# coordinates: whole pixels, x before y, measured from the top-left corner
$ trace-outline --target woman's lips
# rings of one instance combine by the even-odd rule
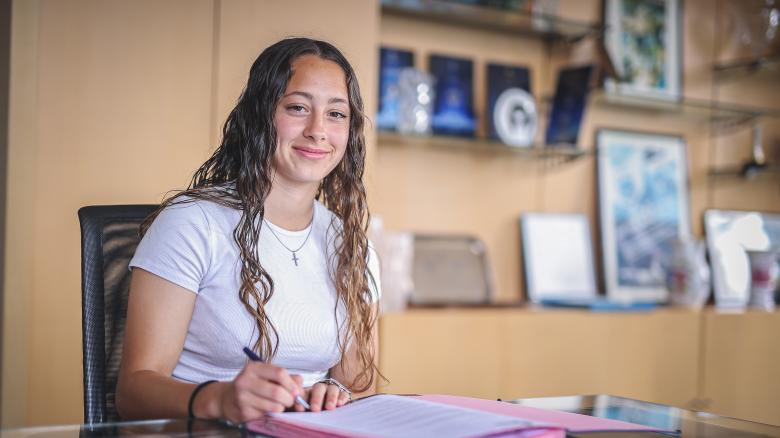
[[[321,159],[327,156],[330,151],[326,150],[300,146],[293,146],[294,150],[305,157],[311,159]]]

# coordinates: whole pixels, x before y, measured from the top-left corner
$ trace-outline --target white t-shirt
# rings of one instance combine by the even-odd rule
[[[198,294],[182,352],[172,376],[183,381],[199,383],[208,380],[232,380],[248,361],[242,350],[244,346],[253,347],[258,336],[256,323],[239,298],[241,264],[238,247],[233,239],[233,232],[240,218],[240,211],[213,202],[200,200],[167,207],[155,220],[140,243],[130,264],[131,268],[138,267]],[[326,377],[329,369],[340,360],[336,327],[344,320],[343,303],[336,309],[336,292],[328,264],[332,263],[335,271],[335,231],[341,221],[323,205],[315,200],[311,233],[306,240],[310,230],[288,231],[267,222],[262,226],[258,246],[258,260],[274,281],[274,293],[265,310],[277,331],[279,341],[277,353],[271,362],[302,376],[306,387]],[[375,303],[381,294],[378,261],[373,249],[369,247],[368,267],[374,281],[370,280],[372,299]],[[290,251],[299,248],[296,253],[297,267]]]

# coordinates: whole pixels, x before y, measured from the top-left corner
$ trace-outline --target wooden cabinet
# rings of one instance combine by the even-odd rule
[[[381,386],[382,391],[398,393],[442,393],[459,394],[485,398],[495,398],[500,393],[505,350],[502,322],[508,312],[483,310],[465,311],[442,310],[413,312],[383,316],[380,321],[380,369],[389,381],[387,385]]]
[[[721,314],[711,310],[701,312],[667,309],[644,313],[598,313],[570,310],[498,309],[438,309],[383,315],[380,322],[380,369],[390,382],[379,386],[382,391],[400,393],[445,393],[487,398],[510,398],[606,393],[780,425],[780,343],[775,338],[780,331],[780,313]]]
[[[708,311],[703,314],[702,347],[703,362],[702,373],[701,409],[718,414],[732,416],[765,423],[780,424],[780,338],[780,313],[752,312],[741,314],[731,314]]]
[[[608,393],[686,407],[696,399],[697,390],[699,319],[696,312],[666,311],[647,313],[618,313],[604,314],[573,310],[539,311],[524,309],[477,309],[473,310],[422,310],[382,316],[380,327],[380,368],[390,382],[380,388],[387,392],[412,393],[448,393],[487,398],[510,398],[599,393]]]

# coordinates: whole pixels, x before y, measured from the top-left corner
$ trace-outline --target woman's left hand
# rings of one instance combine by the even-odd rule
[[[350,397],[348,393],[340,390],[338,386],[320,382],[309,388],[305,388],[306,395],[305,397],[310,405],[312,412],[318,412],[324,410],[332,410],[345,404],[350,401]],[[296,403],[294,409],[298,412],[302,412],[306,409]]]

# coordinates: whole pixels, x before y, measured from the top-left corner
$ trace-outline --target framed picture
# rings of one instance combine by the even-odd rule
[[[578,214],[527,213],[521,216],[521,234],[526,288],[529,300],[535,303],[541,303],[546,300],[577,300],[585,302],[596,299],[597,291],[594,270],[590,226],[587,216]]]
[[[495,297],[494,275],[484,242],[475,236],[454,234],[415,234],[413,243],[412,282],[414,286],[409,298],[409,304],[418,306],[433,305],[489,304]]]
[[[671,257],[673,241],[678,237],[688,237],[690,233],[686,147],[682,137],[604,129],[597,132],[599,212],[605,280],[608,297],[621,301],[664,301],[667,297],[665,282],[665,265]]]
[[[487,64],[487,81],[486,85],[487,93],[487,125],[489,137],[498,141],[500,137],[497,131],[497,120],[493,119],[497,101],[502,94],[509,89],[518,88],[531,93],[530,72],[528,68],[524,66],[508,65],[493,63]]]
[[[579,134],[581,124],[587,104],[587,99],[592,83],[593,65],[563,68],[559,73],[556,86],[551,113],[545,137],[545,144],[549,147],[560,147],[577,148]]]
[[[681,71],[682,58],[681,53],[681,0],[604,0],[604,43],[617,72],[621,78],[620,82],[608,78],[605,84],[606,91],[621,94],[667,100],[680,100],[682,86]]]
[[[775,214],[750,211],[707,210],[704,215],[705,233],[712,271],[712,276],[716,307],[727,309],[744,309],[749,303],[751,284],[751,269],[748,251],[765,251],[780,247],[780,214]]]
[[[476,121],[473,106],[473,60],[433,54],[429,56],[429,71],[436,79],[434,106],[434,113],[432,119],[433,134],[466,137],[474,137],[476,126]]]
[[[414,64],[414,56],[411,51],[384,47],[380,47],[379,106],[375,121],[376,125],[379,130],[395,131],[398,125],[399,113],[399,75],[401,70],[406,67],[412,67]]]

